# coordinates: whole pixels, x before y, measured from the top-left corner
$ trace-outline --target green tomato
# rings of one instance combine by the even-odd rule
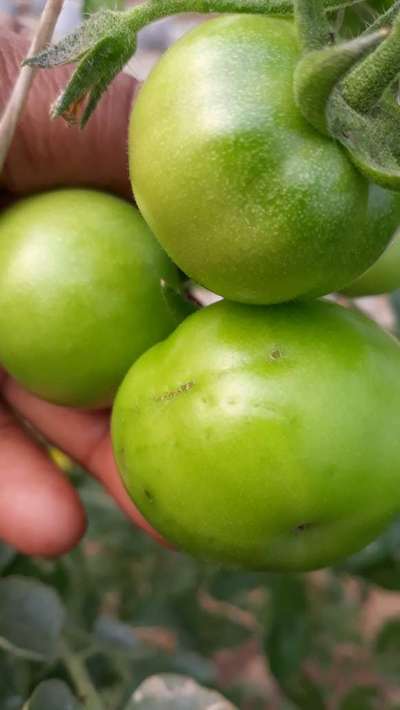
[[[357,171],[340,145],[316,132],[302,117],[294,102],[292,84],[299,51],[294,25],[290,20],[247,15],[217,18],[201,25],[170,48],[145,82],[133,109],[130,126],[130,170],[136,201],[159,241],[182,270],[199,283],[232,300],[250,303],[273,303],[325,294],[347,284],[375,261],[393,236],[393,212],[396,226],[400,223],[400,196],[375,187],[372,199],[369,184]],[[379,195],[381,214],[379,231],[370,228],[369,205]]]
[[[110,404],[117,388],[133,361],[152,345],[169,334],[183,317],[163,286],[164,282],[175,288],[179,283],[178,271],[162,250],[137,210],[126,202],[110,195],[88,190],[68,189],[42,194],[20,201],[0,215],[0,362],[18,381],[35,394],[54,403],[84,407],[97,407]]]
[[[114,405],[112,425],[115,456],[127,490],[145,517],[170,541],[196,556],[258,569],[285,570],[306,570],[325,566],[359,549],[372,540],[399,510],[400,450],[398,427],[400,412],[400,347],[394,339],[361,314],[327,302],[296,303],[267,307],[256,307],[222,301],[189,317],[168,339],[149,350],[132,367],[121,386]]]
[[[379,259],[363,274],[347,287],[341,290],[343,293],[352,297],[358,297],[381,294],[390,292],[400,288],[400,232],[399,232]]]

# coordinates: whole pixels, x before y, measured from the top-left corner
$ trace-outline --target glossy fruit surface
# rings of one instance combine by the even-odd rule
[[[317,133],[301,116],[293,100],[293,74],[299,55],[294,25],[290,20],[238,14],[210,20],[186,35],[166,52],[142,88],[133,109],[130,126],[130,169],[135,196],[142,213],[162,245],[184,272],[213,291],[232,300],[250,303],[274,303],[336,291],[368,268],[378,258],[392,236],[393,196],[380,189],[381,215],[379,231],[369,229],[369,184],[358,172],[338,143]],[[395,204],[400,223],[400,197]]]
[[[398,233],[378,260],[363,274],[359,277],[351,284],[342,290],[343,293],[352,297],[358,297],[374,295],[390,292],[400,288],[400,233]]]
[[[59,404],[87,407],[96,407],[108,404],[132,362],[149,347],[169,334],[182,318],[166,297],[162,282],[176,286],[178,282],[177,270],[162,250],[137,210],[126,202],[110,195],[88,190],[69,189],[45,193],[20,201],[0,215],[0,363],[28,389],[43,398]]]
[[[375,537],[399,508],[400,446],[398,427],[400,412],[400,348],[396,341],[360,314],[326,302],[288,304],[266,308],[241,305],[222,301],[189,317],[170,337],[144,354],[131,369],[120,387],[114,406],[112,427],[116,458],[127,489],[142,513],[168,540],[196,556],[254,568],[278,570],[304,570],[324,566],[359,549]]]

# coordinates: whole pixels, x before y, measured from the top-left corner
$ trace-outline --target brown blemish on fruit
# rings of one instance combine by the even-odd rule
[[[283,357],[283,353],[282,352],[279,348],[275,348],[270,354],[270,359],[275,361],[280,359]]]
[[[175,389],[164,393],[154,398],[157,401],[162,401],[175,399],[178,396],[183,393],[191,390],[194,385],[194,381],[190,381],[181,385]]]
[[[294,528],[294,532],[297,533],[301,533],[313,527],[314,524],[312,523],[303,523],[298,525]]]

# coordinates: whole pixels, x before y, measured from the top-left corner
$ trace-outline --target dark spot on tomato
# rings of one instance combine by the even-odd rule
[[[307,523],[302,523],[296,526],[294,530],[295,533],[301,533],[309,529],[315,526],[314,525],[313,523],[309,523],[305,522]]]
[[[270,354],[270,359],[273,360],[278,360],[282,358],[283,356],[283,354],[282,352],[279,348],[275,348]]]
[[[154,497],[152,493],[147,489],[144,489],[144,492],[146,497],[150,502],[154,502]]]

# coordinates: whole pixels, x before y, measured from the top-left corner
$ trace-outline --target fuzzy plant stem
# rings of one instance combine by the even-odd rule
[[[12,93],[0,121],[0,174],[3,168],[15,131],[18,121],[23,109],[36,71],[33,67],[25,66],[21,70],[16,82]],[[51,39],[57,20],[62,8],[64,0],[47,0],[35,35],[30,47],[28,56],[32,56],[42,49]]]
[[[389,35],[374,51],[353,69],[343,81],[341,90],[344,100],[357,112],[366,114],[370,112],[377,103],[386,89],[396,78],[400,72],[400,17],[397,16]]]
[[[306,52],[319,49],[333,43],[334,37],[331,27],[324,10],[324,5],[322,0],[294,0],[294,13],[299,39],[303,49]]]

